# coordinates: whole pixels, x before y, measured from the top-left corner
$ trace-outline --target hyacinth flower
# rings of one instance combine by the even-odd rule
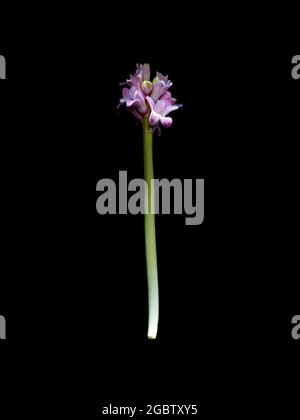
[[[157,335],[159,314],[159,298],[156,241],[155,216],[154,210],[155,208],[155,196],[151,181],[154,179],[153,160],[153,132],[161,127],[169,128],[172,123],[172,119],[169,115],[172,111],[177,110],[180,106],[172,96],[169,90],[172,85],[171,81],[165,76],[158,72],[152,82],[150,80],[150,68],[149,64],[137,64],[136,70],[123,85],[122,96],[119,105],[125,105],[127,110],[142,123],[144,143],[144,177],[147,185],[145,201],[148,205],[145,214],[145,240],[146,256],[148,291],[148,307],[149,311],[148,324],[148,339],[155,339]]]

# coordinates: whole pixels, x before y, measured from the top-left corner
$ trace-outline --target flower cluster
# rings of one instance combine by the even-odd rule
[[[171,95],[169,89],[172,85],[171,81],[165,76],[158,72],[152,82],[150,80],[150,68],[149,64],[137,64],[137,68],[135,74],[130,76],[125,83],[121,84],[127,86],[122,89],[122,97],[120,100],[120,104],[125,104],[130,112],[137,118],[142,121],[145,117],[149,118],[149,123],[151,127],[156,127],[161,123],[163,127],[169,127],[172,123],[172,118],[168,116],[169,113],[181,107]]]

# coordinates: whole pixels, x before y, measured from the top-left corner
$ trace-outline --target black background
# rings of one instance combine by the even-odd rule
[[[297,187],[298,171],[297,152],[299,83],[291,78],[291,58],[299,53],[290,20],[244,14],[231,22],[186,10],[176,15],[151,16],[151,25],[140,11],[135,18],[125,11],[113,16],[103,15],[100,23],[91,18],[75,23],[57,22],[53,34],[53,25],[41,20],[34,31],[27,30],[23,36],[13,37],[8,29],[9,48],[0,50],[7,59],[7,81],[1,82],[2,170],[2,187],[6,197],[3,206],[3,275],[1,280],[0,313],[7,317],[8,334],[3,346],[5,364],[3,382],[7,397],[17,403],[9,405],[11,415],[16,411],[40,414],[82,412],[87,418],[96,418],[104,404],[197,403],[203,416],[268,413],[274,409],[285,414],[295,409],[296,390],[291,380],[297,375],[298,342],[291,339],[291,317],[299,312],[296,272],[298,223]],[[147,341],[147,296],[142,216],[100,216],[95,212],[92,196],[95,182],[104,177],[118,180],[119,170],[127,170],[129,179],[143,176],[141,126],[124,110],[116,110],[121,90],[119,85],[134,69],[137,62],[150,62],[152,70],[169,75],[174,84],[171,91],[184,107],[173,114],[174,125],[155,138],[154,154],[156,178],[205,178],[205,222],[199,226],[185,226],[184,216],[157,216],[157,231],[161,314],[157,341]],[[153,19],[162,22],[154,26]]]

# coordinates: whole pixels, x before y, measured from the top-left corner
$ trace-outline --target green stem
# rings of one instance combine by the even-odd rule
[[[147,116],[143,121],[144,147],[144,177],[148,187],[148,192],[146,188],[145,194],[147,194],[145,205],[147,205],[145,213],[145,237],[146,259],[147,270],[148,290],[148,307],[149,311],[148,326],[148,339],[155,339],[157,334],[159,311],[158,275],[157,268],[156,238],[155,225],[155,203],[154,201],[155,197],[153,187],[151,182],[154,178],[153,161],[153,133],[149,123]]]

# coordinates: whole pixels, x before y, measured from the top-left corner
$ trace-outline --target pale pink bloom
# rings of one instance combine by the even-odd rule
[[[145,117],[149,118],[149,124],[153,127],[157,126],[160,122],[164,127],[169,127],[172,123],[172,118],[167,116],[169,113],[179,108],[181,105],[176,104],[176,99],[172,98],[169,88],[172,86],[172,82],[168,80],[168,76],[163,76],[161,73],[157,72],[156,76],[152,82],[150,80],[150,68],[149,64],[138,64],[136,71],[126,82],[121,84],[128,86],[123,88],[122,93],[122,97],[120,100],[120,105],[125,104],[129,111],[137,118],[142,121]]]
[[[178,109],[181,105],[175,105],[176,99],[172,98],[169,92],[167,92],[155,102],[150,96],[146,97],[146,99],[150,105],[151,111],[149,118],[149,124],[152,126],[156,126],[160,121],[164,128],[170,127],[172,123],[172,118],[167,116],[171,112]]]
[[[122,91],[123,96],[124,97],[120,99],[120,103],[126,103],[127,108],[128,107],[133,107],[142,115],[147,113],[147,107],[145,101],[145,97],[139,85],[135,86],[133,84],[130,88],[126,87],[124,87]]]

